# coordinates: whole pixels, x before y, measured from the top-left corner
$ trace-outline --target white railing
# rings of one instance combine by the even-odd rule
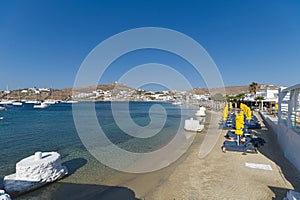
[[[290,160],[300,172],[300,159],[299,155],[300,149],[300,84],[284,89],[283,90],[279,89],[278,112],[277,138],[286,158]]]

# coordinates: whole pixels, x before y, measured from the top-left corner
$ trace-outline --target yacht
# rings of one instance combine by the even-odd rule
[[[49,105],[52,105],[57,103],[57,101],[52,99],[47,99],[49,100],[46,100],[43,102]]]
[[[65,103],[69,104],[78,103],[78,101],[74,100],[70,100],[66,101],[61,101],[61,103]]]
[[[171,104],[176,105],[182,105],[183,103],[179,101],[178,102],[174,102]]]
[[[16,106],[23,106],[23,103],[20,101],[15,101],[11,103],[13,104],[11,105]]]
[[[49,105],[43,102],[39,104],[35,104],[33,107],[33,108],[38,109],[40,109],[48,107]]]
[[[6,101],[2,101],[1,100],[0,105],[10,105],[14,102],[10,100],[4,100]]]
[[[40,104],[41,102],[37,100],[26,100],[25,103],[28,104]]]

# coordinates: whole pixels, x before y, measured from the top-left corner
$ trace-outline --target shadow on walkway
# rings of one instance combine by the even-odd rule
[[[277,140],[277,136],[275,132],[272,131],[272,130],[262,118],[259,119],[266,125],[262,125],[262,129],[258,131],[261,135],[258,135],[266,140],[266,144],[259,149],[260,153],[261,153],[274,162],[280,167],[282,174],[292,185],[293,186],[295,191],[300,191],[300,174],[290,161],[284,157],[284,154],[280,147],[280,146]],[[285,196],[288,189],[269,186],[269,187],[276,195],[276,199],[281,199]]]

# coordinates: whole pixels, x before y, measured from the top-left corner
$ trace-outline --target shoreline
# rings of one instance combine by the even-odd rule
[[[191,145],[186,152],[181,155],[180,158],[168,166],[164,168],[157,171],[141,174],[133,174],[121,172],[109,180],[105,180],[104,183],[106,185],[115,186],[119,186],[129,188],[134,191],[138,199],[152,199],[152,197],[155,192],[155,190],[168,181],[170,176],[174,173],[177,168],[184,163],[189,156],[196,150],[198,149],[199,145],[201,145],[207,132],[207,122],[206,120],[205,128],[202,132],[198,133],[194,133],[196,135]],[[208,116],[207,114],[207,119],[210,119],[211,115],[210,110]],[[162,199],[168,199],[167,197]]]

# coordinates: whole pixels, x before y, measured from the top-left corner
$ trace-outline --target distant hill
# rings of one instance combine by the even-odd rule
[[[136,89],[125,85],[120,83],[115,83],[99,85],[76,88],[52,89],[48,92],[41,92],[40,94],[36,94],[31,92],[23,93],[18,90],[11,91],[11,93],[7,94],[4,92],[0,92],[0,99],[11,99],[16,100],[20,99],[25,100],[34,100],[36,99],[41,100],[50,99],[67,100],[71,99],[72,95],[80,93],[90,93],[96,90],[111,91],[112,93],[117,92],[121,90],[126,91],[135,91]],[[225,89],[226,94],[230,96],[235,95],[242,93],[249,93],[249,85],[244,85],[242,86],[226,86]],[[203,95],[211,92],[211,96],[212,95],[222,92],[222,88],[214,88],[209,90],[206,88],[195,88],[186,92],[190,93]],[[277,86],[263,84],[259,84],[259,88],[263,88],[276,89],[279,87]]]
[[[249,85],[243,85],[241,86],[225,86],[225,89],[226,95],[232,96],[235,95],[242,93],[249,93]],[[193,88],[195,89],[188,91],[197,94],[205,94],[209,93],[209,91],[207,88]],[[264,89],[262,88],[274,89],[278,89],[278,86],[263,84],[258,84],[258,88]],[[214,88],[210,89],[210,93],[211,92],[215,94],[221,91],[221,89],[219,88]]]
[[[240,93],[248,93],[249,91],[249,86],[247,85],[243,85],[245,86],[227,86],[224,88],[227,95],[236,95]],[[215,94],[218,93],[219,93],[223,90],[220,88],[213,88],[209,90],[206,88],[193,88],[195,89],[188,91],[195,94],[205,95],[204,94],[209,94],[209,91]]]

